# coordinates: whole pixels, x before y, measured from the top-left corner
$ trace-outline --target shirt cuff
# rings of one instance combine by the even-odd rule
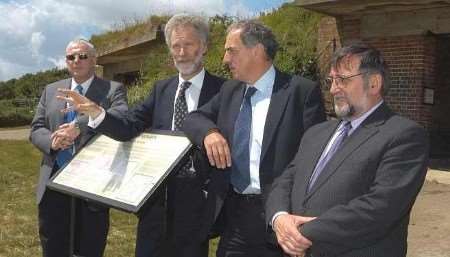
[[[272,227],[273,230],[273,224],[276,218],[281,215],[285,214],[289,214],[288,212],[284,211],[278,211],[280,212],[276,212],[273,216],[269,225]]]
[[[94,120],[90,115],[89,117],[88,126],[94,129],[98,127],[103,120],[105,119],[106,113],[105,109],[101,107],[101,112]]]

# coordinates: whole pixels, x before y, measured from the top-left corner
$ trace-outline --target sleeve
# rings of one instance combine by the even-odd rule
[[[52,132],[50,130],[46,121],[47,87],[43,91],[36,109],[36,112],[31,124],[31,130],[29,138],[32,144],[38,148],[42,153],[49,155],[52,153],[51,146],[52,141],[51,136]]]
[[[203,142],[205,138],[209,131],[214,130],[218,130],[217,122],[218,114],[220,106],[222,90],[217,94],[207,103],[195,111],[192,112],[187,115],[183,125],[182,129],[188,138],[196,145],[200,148],[204,150]]]
[[[121,141],[127,141],[137,136],[147,128],[152,126],[153,115],[156,97],[155,88],[146,99],[141,103],[137,105],[129,111],[123,107],[122,103],[127,100],[118,100],[118,102],[112,104],[110,108],[106,112],[104,119],[95,130],[112,138]]]
[[[97,128],[104,119],[106,115],[106,110],[105,112],[104,108],[100,107],[101,108],[101,112],[94,120],[90,115],[89,118],[88,125],[89,127],[94,129]]]
[[[266,214],[266,224],[270,227],[273,217],[279,212],[284,212],[291,213],[291,205],[290,201],[296,172],[297,172],[298,168],[297,163],[299,162],[302,152],[298,151],[295,157],[292,161],[287,167],[285,171],[272,183],[272,187],[265,206]],[[299,149],[303,149],[302,148],[301,144]]]

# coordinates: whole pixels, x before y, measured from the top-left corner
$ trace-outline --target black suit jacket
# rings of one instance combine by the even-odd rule
[[[320,124],[307,131],[302,141],[297,155],[284,174],[275,182],[266,206],[268,222],[277,211],[284,211],[303,216],[317,216],[317,219],[303,225],[300,229],[301,233],[314,243],[310,251],[313,256],[378,257],[398,257],[406,255],[406,241],[410,210],[423,183],[426,172],[429,145],[425,130],[413,122],[395,114],[383,103],[351,134],[324,168],[310,192],[307,192],[308,181],[323,150],[339,124],[336,120]]]
[[[297,76],[291,76],[277,70],[273,90],[265,124],[261,153],[259,174],[262,193],[264,198],[267,196],[273,180],[279,176],[294,156],[297,150],[304,131],[313,125],[325,120],[324,110],[320,88],[311,81]],[[231,147],[235,121],[239,112],[247,84],[234,80],[225,82],[220,92],[208,103],[196,111],[189,114],[185,120],[183,129],[185,133],[198,147],[203,148],[203,141],[209,129],[219,129]],[[208,189],[208,198],[205,233],[211,228],[221,211],[224,201],[229,189],[230,168],[224,170],[214,169],[211,175],[211,179]]]

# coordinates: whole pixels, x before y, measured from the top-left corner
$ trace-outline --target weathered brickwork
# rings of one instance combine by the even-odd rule
[[[449,40],[444,41],[435,35],[424,35],[402,36],[379,38],[361,38],[360,18],[348,16],[337,20],[331,17],[327,17],[322,21],[319,32],[318,50],[323,52],[320,57],[321,70],[324,75],[329,68],[325,65],[329,60],[333,49],[324,47],[335,40],[338,47],[351,41],[361,40],[379,49],[384,55],[391,69],[391,89],[385,101],[397,112],[418,122],[425,127],[432,130],[437,126],[450,128],[450,119],[446,118],[444,123],[444,117],[435,117],[444,114],[448,116],[450,111],[450,103],[445,105],[449,108],[444,111],[443,102],[449,102],[450,90],[450,61]],[[423,93],[425,87],[435,89],[435,105],[427,105],[423,103]],[[331,108],[329,92],[323,92],[328,103],[327,108]],[[447,57],[443,58],[440,53],[446,52],[442,49],[447,49]]]

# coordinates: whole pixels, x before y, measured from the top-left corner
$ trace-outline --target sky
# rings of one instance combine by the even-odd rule
[[[166,15],[181,12],[188,12],[211,16],[224,14],[246,18],[254,16],[261,12],[278,7],[285,2],[292,2],[292,0],[148,0],[129,0],[123,1],[113,0],[0,0],[0,81],[5,81],[12,78],[16,78],[27,73],[32,73],[57,67],[61,68],[65,67],[64,54],[65,47],[70,40],[77,38],[84,38],[89,39],[92,34],[99,34],[110,29],[124,21],[162,14]]]

